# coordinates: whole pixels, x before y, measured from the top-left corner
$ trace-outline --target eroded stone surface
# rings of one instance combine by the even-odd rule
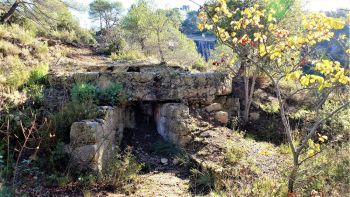
[[[123,136],[124,128],[131,128],[135,125],[133,119],[128,110],[124,108],[112,107],[100,107],[103,112],[103,116],[99,119],[79,121],[72,124],[70,135],[70,147],[74,165],[80,170],[88,169],[92,169],[101,171],[105,163],[114,149],[115,146],[119,146]]]
[[[228,113],[224,111],[219,111],[215,113],[215,120],[222,124],[227,125],[228,121],[229,121],[228,118]]]
[[[157,130],[160,135],[165,139],[173,143],[183,146],[189,142],[192,139],[190,134],[191,132],[191,121],[189,113],[189,108],[185,105],[181,103],[169,103],[159,106],[158,112],[156,112],[156,116]]]
[[[114,83],[121,83],[125,94],[129,102],[138,101],[173,101],[178,100],[193,101],[197,101],[208,104],[212,103],[216,96],[230,94],[232,90],[232,79],[228,74],[224,73],[205,72],[203,73],[190,73],[185,67],[170,65],[161,65],[149,62],[117,62],[116,64],[101,66],[90,66],[83,70],[65,73],[52,73],[47,77],[51,86],[66,89],[70,89],[74,83],[85,82],[95,84],[102,88],[107,87]]]
[[[206,111],[210,113],[211,112],[218,111],[222,109],[222,105],[219,103],[213,103],[211,104],[206,107],[205,108]]]
[[[232,86],[230,77],[228,75],[221,73],[190,73],[168,72],[128,72],[108,73],[90,72],[88,73],[75,73],[73,76],[75,82],[86,82],[95,84],[100,87],[105,88],[115,83],[121,83],[123,86],[123,90],[127,96],[129,101],[163,101],[186,100],[196,100],[208,103],[210,103],[214,100],[216,95],[227,95],[231,93]]]

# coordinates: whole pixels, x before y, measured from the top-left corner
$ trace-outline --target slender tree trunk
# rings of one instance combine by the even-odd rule
[[[290,174],[288,181],[288,191],[289,193],[293,193],[294,191],[294,184],[297,177],[297,175],[299,167],[299,152],[297,152],[295,147],[293,143],[292,132],[289,121],[286,114],[284,106],[284,102],[283,102],[281,94],[280,89],[278,82],[273,81],[273,83],[275,87],[276,92],[276,96],[277,96],[280,108],[280,114],[285,130],[287,136],[287,140],[290,147],[292,151],[293,159],[293,169],[291,173]]]
[[[157,31],[157,41],[159,53],[160,57],[161,63],[165,63],[164,55],[162,50],[161,47],[160,37],[160,33],[161,32]]]
[[[289,174],[288,183],[288,193],[293,193],[294,191],[294,184],[297,177],[297,173],[298,173],[299,166],[298,164],[294,164],[293,170],[292,171],[290,175]]]
[[[244,89],[245,94],[244,97],[244,107],[245,105],[243,116],[243,120],[245,123],[249,121],[249,115],[250,107],[252,103],[255,86],[256,79],[257,75],[255,74],[254,74],[251,82],[251,86],[249,89],[249,84],[250,82],[249,77],[248,68],[246,64],[242,62],[241,68],[242,67],[243,67]]]
[[[141,50],[144,51],[145,51],[145,38],[141,38],[140,40]]]
[[[245,77],[248,79],[247,81],[247,85],[244,86],[248,87],[248,89],[246,89],[246,96],[248,95],[245,108],[244,111],[244,121],[247,122],[249,121],[249,115],[250,109],[253,99],[255,89],[255,85],[257,76],[258,75],[254,74],[251,81],[251,86],[249,90],[249,78],[250,77]]]
[[[1,17],[0,22],[3,23],[7,23],[13,15],[15,12],[20,3],[20,0],[16,0],[7,13],[6,13]]]
[[[103,27],[102,22],[102,16],[100,14],[99,18],[100,26],[100,30],[102,30],[102,25]]]
[[[244,66],[244,77],[243,75],[244,81],[244,94],[245,92],[244,97],[244,112],[243,116],[244,115],[243,119],[245,123],[248,122],[249,118],[248,110],[249,96],[249,77],[247,75],[248,71],[247,73],[247,69],[245,65],[245,64],[241,66]]]

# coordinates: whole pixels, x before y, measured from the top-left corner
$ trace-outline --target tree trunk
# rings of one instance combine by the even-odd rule
[[[293,193],[294,191],[294,184],[296,179],[299,166],[298,164],[294,164],[293,170],[292,171],[290,175],[289,174],[288,185],[288,193]]]
[[[285,108],[280,89],[279,84],[274,81],[273,80],[274,87],[275,85],[276,96],[277,96],[280,108],[280,114],[282,121],[287,137],[288,144],[289,144],[292,151],[293,159],[293,169],[289,177],[288,182],[288,191],[293,197],[294,185],[295,181],[297,177],[297,174],[299,166],[299,152],[297,152],[295,147],[293,143],[292,132],[290,124],[288,118],[286,114]]]
[[[3,23],[7,23],[13,15],[15,12],[20,3],[20,0],[16,0],[7,13],[6,13],[1,17],[0,22]]]
[[[160,34],[158,30],[157,32],[157,43],[158,41],[157,45],[158,43],[158,48],[160,57],[161,63],[165,63],[164,55],[162,49],[161,49]]]
[[[144,51],[145,51],[146,46],[145,45],[145,38],[141,38],[140,40],[141,50]]]
[[[244,81],[244,94],[245,92],[244,97],[244,112],[243,116],[244,114],[243,120],[245,123],[248,122],[249,118],[248,110],[249,100],[249,81],[248,72],[245,64],[242,64],[243,67],[244,65],[244,77],[243,75]]]
[[[253,99],[254,94],[255,86],[257,76],[258,75],[254,74],[251,81],[251,86],[249,90],[249,78],[250,77],[245,77],[248,79],[247,81],[247,85],[245,85],[247,89],[246,90],[245,89],[247,98],[246,105],[244,111],[244,121],[247,122],[249,121],[249,115],[250,109]]]

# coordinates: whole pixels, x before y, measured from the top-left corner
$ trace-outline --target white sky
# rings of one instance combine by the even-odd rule
[[[322,11],[335,10],[341,8],[350,10],[350,0],[302,0],[303,3],[306,9],[312,11]],[[189,0],[153,0],[153,4],[158,8],[166,9],[180,7],[183,5],[189,5],[191,9],[196,10],[200,7]],[[79,19],[81,26],[90,29],[93,25],[89,18],[87,10],[82,12],[73,11],[73,14]],[[132,4],[137,2],[137,0],[117,0],[122,3],[124,9],[126,12]],[[88,5],[94,0],[74,0],[79,3],[83,6],[88,9]],[[195,2],[202,5],[207,0],[192,0]]]

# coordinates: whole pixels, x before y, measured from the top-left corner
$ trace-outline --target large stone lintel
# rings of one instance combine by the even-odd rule
[[[121,83],[128,98],[128,101],[160,101],[179,100],[198,101],[208,103],[212,102],[215,98],[215,96],[224,95],[229,95],[232,90],[232,79],[228,74],[220,73],[195,73],[161,72],[160,73],[154,72],[131,72],[109,73],[87,72],[89,73],[77,73],[73,75],[74,82],[83,82],[92,83],[102,88],[107,87],[114,83]]]

